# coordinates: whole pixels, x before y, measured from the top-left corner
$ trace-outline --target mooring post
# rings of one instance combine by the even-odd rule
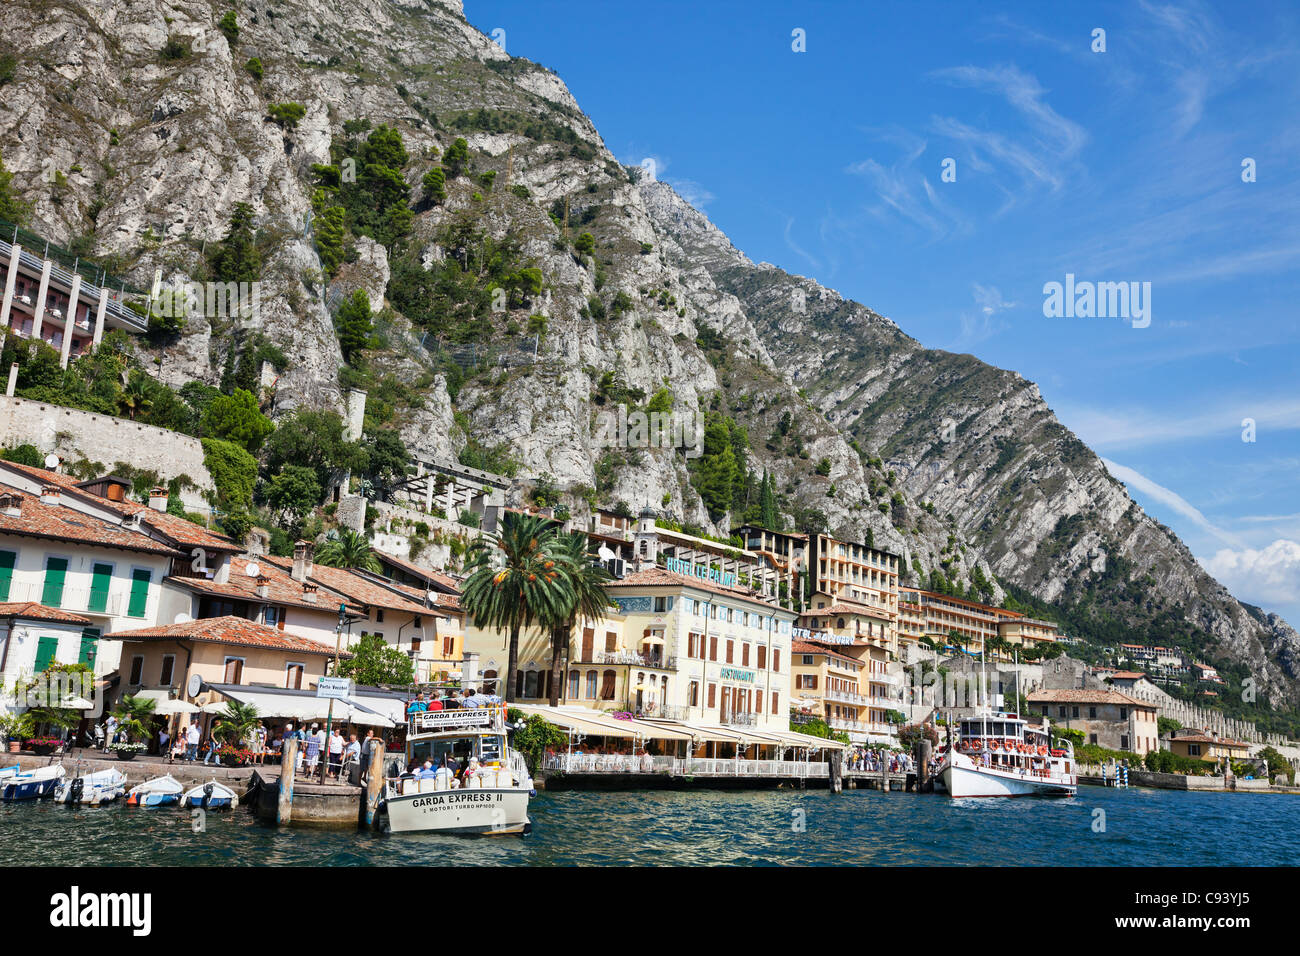
[[[276,818],[277,825],[288,825],[291,821],[294,778],[298,741],[293,738],[283,740],[281,769],[279,779],[277,813]]]
[[[930,792],[925,788],[930,779],[930,764],[932,757],[932,742],[927,738],[922,738],[917,745],[916,759],[918,787],[918,792]]]
[[[373,825],[378,806],[384,788],[384,763],[385,749],[382,741],[377,740],[372,744],[366,789],[365,823],[368,827]]]
[[[843,751],[839,749],[834,749],[830,754],[829,770],[830,778],[830,786],[831,792],[838,793],[842,792],[843,786]]]
[[[880,790],[883,792],[889,792],[890,788],[889,771],[888,759],[884,755],[882,750],[881,770],[880,775]]]

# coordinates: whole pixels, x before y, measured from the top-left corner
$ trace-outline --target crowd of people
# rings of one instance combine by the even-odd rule
[[[891,752],[885,748],[865,748],[857,747],[847,755],[846,768],[853,771],[880,772],[883,768],[892,774],[915,772],[915,760],[910,754],[903,752]]]

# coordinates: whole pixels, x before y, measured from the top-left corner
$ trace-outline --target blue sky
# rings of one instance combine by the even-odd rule
[[[927,346],[968,353],[1034,379],[1061,420],[1100,454],[1148,512],[1174,529],[1208,568],[1238,596],[1300,623],[1300,124],[1300,8],[1285,4],[1116,3],[1092,5],[661,2],[466,0],[466,16],[483,32],[504,29],[507,49],[557,71],[623,163],[654,159],[658,174],[701,207],[747,255],[814,278],[879,311]],[[1076,281],[1150,283],[1149,324],[1115,317],[1046,317],[1044,285]],[[792,50],[796,28],[806,37],[804,53]],[[943,178],[945,159],[955,161],[955,182]],[[1096,29],[1104,30],[1105,52],[1094,51]],[[1243,181],[1245,160],[1253,160],[1254,182]]]

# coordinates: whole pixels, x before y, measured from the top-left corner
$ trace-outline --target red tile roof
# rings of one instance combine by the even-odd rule
[[[166,579],[170,582],[203,593],[249,601],[297,606],[317,609],[332,614],[337,613],[339,603],[347,603],[349,612],[360,613],[360,606],[332,590],[318,586],[315,602],[305,599],[303,585],[282,568],[259,557],[237,556],[232,558],[228,583],[223,584],[204,578],[173,576]],[[247,573],[250,564],[256,564],[261,576],[265,577],[268,591],[264,598],[258,594],[258,580]]]
[[[53,608],[34,602],[10,602],[0,604],[0,618],[15,618],[33,620],[42,620],[74,624],[89,625],[90,620],[60,609]]]
[[[357,604],[418,614],[428,614],[432,612],[422,604],[373,581],[351,569],[336,568],[315,564],[308,576],[310,580],[350,599]],[[292,568],[292,559],[265,555],[261,560],[275,564],[287,570]]]
[[[427,595],[432,594],[433,604],[442,612],[453,614],[462,613],[459,596],[436,591],[428,591],[412,586],[393,583],[392,586],[405,593],[418,603],[423,603]]]
[[[608,583],[607,588],[612,589],[653,586],[691,587],[723,595],[735,599],[745,600],[765,605],[775,610],[777,606],[755,592],[727,587],[710,580],[669,571],[659,568],[651,568],[627,574],[624,578]]]
[[[1146,676],[1144,672],[1136,671],[1116,671],[1109,675],[1111,679],[1126,680],[1137,680]]]
[[[104,639],[131,642],[171,640],[187,640],[324,655],[334,655],[334,648],[322,643],[236,616],[223,616],[188,621],[165,626],[114,632],[104,635]]]
[[[375,551],[376,555],[381,562],[388,562],[404,571],[412,576],[418,577],[448,589],[453,593],[459,594],[461,590],[459,582],[444,572],[425,568],[410,561],[387,552]]]
[[[1044,689],[1030,693],[1027,699],[1031,702],[1064,703],[1117,704],[1139,707],[1152,710],[1156,709],[1156,704],[1138,700],[1120,692],[1111,690],[1063,689]]]
[[[81,513],[68,506],[42,503],[38,496],[23,492],[5,485],[0,485],[0,494],[17,496],[21,500],[20,513],[16,516],[0,511],[0,533],[23,535],[177,557],[183,554],[143,533],[119,526],[108,521]]]
[[[1227,738],[1219,738],[1211,735],[1194,733],[1190,734],[1179,733],[1169,739],[1173,741],[1179,741],[1220,745],[1232,748],[1249,748],[1248,743]]]
[[[129,500],[115,501],[96,494],[82,487],[82,483],[69,475],[6,461],[4,465],[43,483],[58,486],[60,490],[125,516],[139,514],[142,521],[155,529],[173,544],[195,546],[211,550],[236,553],[243,550],[242,546],[225,536],[211,531],[184,518],[155,510],[144,504]]]

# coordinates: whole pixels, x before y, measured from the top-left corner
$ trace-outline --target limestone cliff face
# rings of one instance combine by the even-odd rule
[[[415,216],[410,246],[426,269],[457,253],[438,243],[444,226],[465,218],[494,238],[516,237],[522,259],[542,271],[546,303],[495,317],[485,340],[450,344],[445,355],[495,345],[541,311],[546,332],[515,349],[515,360],[452,377],[430,352],[429,331],[391,307],[383,312],[382,347],[370,354],[371,365],[403,382],[395,420],[407,445],[426,457],[453,458],[468,444],[505,447],[525,480],[549,475],[563,488],[595,487],[602,502],[655,507],[721,534],[739,517],[708,513],[681,451],[651,448],[613,455],[598,442],[601,380],[610,372],[646,398],[667,387],[676,413],[729,415],[748,435],[747,466],[772,475],[784,515],[896,551],[915,580],[936,568],[962,582],[977,568],[1052,600],[1073,598],[1093,580],[1106,581],[1108,608],[1139,622],[1160,609],[1114,596],[1132,585],[1164,601],[1255,668],[1273,691],[1296,673],[1300,642],[1284,621],[1246,610],[1206,576],[1174,536],[1142,513],[1089,450],[1057,422],[1032,383],[970,357],[923,350],[891,321],[812,282],[746,259],[715,226],[661,183],[641,183],[617,162],[559,77],[535,64],[511,57],[466,22],[455,0],[258,0],[240,5],[234,43],[217,26],[231,5],[200,0],[117,0],[111,4],[51,5],[39,0],[10,0],[0,7],[0,38],[23,37],[13,78],[0,94],[0,149],[33,213],[31,227],[66,245],[78,239],[137,285],[194,272],[206,244],[222,239],[236,202],[251,203],[265,245],[261,315],[245,322],[197,321],[159,353],[159,375],[175,385],[192,378],[216,383],[235,339],[259,330],[290,356],[276,389],[275,414],[300,405],[339,407],[341,356],[330,313],[343,296],[364,288],[376,309],[389,304],[395,252],[359,236],[351,260],[326,282],[309,220],[312,163],[325,163],[351,119],[396,126],[411,158],[405,172]],[[451,181],[443,206],[419,206],[421,177],[459,134],[468,139],[472,173],[498,175],[485,196],[468,177]],[[458,131],[452,120],[478,110],[539,120],[545,128]],[[271,104],[302,103],[306,115],[290,130],[268,119]],[[596,237],[594,257],[575,256],[571,240],[581,230]],[[592,297],[621,305],[592,315]],[[260,80],[245,66],[255,56],[264,68]]]

